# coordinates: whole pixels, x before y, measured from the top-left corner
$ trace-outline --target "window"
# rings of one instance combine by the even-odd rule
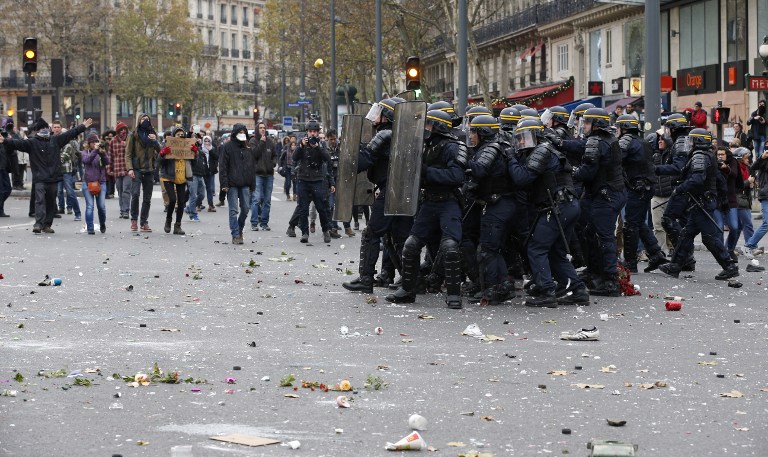
[[[612,30],[607,28],[605,36],[605,46],[606,64],[612,64]]]
[[[717,0],[707,0],[680,7],[679,11],[680,17],[680,35],[679,39],[680,53],[680,68],[684,69],[719,63],[719,53],[706,51],[720,49],[719,42],[718,12],[719,8]]]
[[[226,24],[226,5],[224,5],[222,4],[220,8],[220,22]]]
[[[221,37],[220,44],[221,48],[226,49],[227,49],[226,40],[226,34],[225,32],[221,32]]]
[[[207,5],[208,3],[208,10],[207,8],[208,14],[208,19],[210,20],[214,19],[214,13],[213,0],[208,0]]]
[[[670,70],[669,59],[670,38],[669,11],[662,11],[660,18],[660,27],[661,33],[660,42],[661,48],[660,57],[661,63],[660,69],[662,74],[669,75]]]
[[[238,66],[234,65],[232,67],[232,83],[235,84],[238,82],[238,74],[237,67]]]
[[[727,0],[726,7],[726,15],[727,19],[726,26],[727,60],[730,62],[747,59],[746,29],[747,20],[746,13],[746,9],[742,3],[735,0]]]
[[[197,16],[198,18],[202,18],[203,16],[203,7],[202,0],[197,0]]]
[[[226,81],[227,72],[226,71],[226,66],[223,64],[222,63],[221,69],[221,73],[220,78],[221,76],[221,81]]]
[[[557,46],[557,66],[558,72],[565,71],[569,71],[569,53],[568,44],[562,44]]]
[[[233,5],[232,7],[231,5],[231,24],[236,25],[237,23],[237,7]]]
[[[759,45],[762,44],[762,37],[768,35],[768,21],[762,20],[757,20],[757,36],[759,41],[755,44],[759,49]],[[757,18],[765,18],[768,13],[768,0],[758,0],[757,5]]]
[[[237,37],[236,33],[232,33],[231,36],[231,42],[232,46],[230,47],[234,50],[237,49],[237,41],[236,37]]]
[[[213,40],[213,32],[212,30],[208,30],[207,35],[208,38],[207,43],[209,45],[214,45]]]
[[[247,35],[243,35],[242,40],[242,47],[243,51],[249,51],[248,37]]]
[[[249,25],[248,14],[248,7],[243,7],[242,10],[242,23],[244,26],[248,26]]]

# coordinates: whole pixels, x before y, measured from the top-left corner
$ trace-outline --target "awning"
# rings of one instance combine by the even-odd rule
[[[559,84],[554,84],[545,86],[535,87],[522,90],[511,95],[507,96],[507,100],[512,101],[526,99],[543,93],[544,92],[557,88],[562,85],[558,83]]]
[[[625,106],[628,104],[643,106],[644,97],[628,97],[630,98],[625,98],[617,100],[611,103],[604,108],[609,113],[613,112],[617,106],[622,105],[620,106]]]

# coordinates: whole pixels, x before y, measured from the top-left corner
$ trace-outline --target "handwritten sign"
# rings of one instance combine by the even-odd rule
[[[171,152],[165,157],[169,159],[194,159],[195,153],[190,150],[191,146],[195,144],[196,139],[192,138],[186,138],[168,137],[166,140],[166,146],[170,147]]]

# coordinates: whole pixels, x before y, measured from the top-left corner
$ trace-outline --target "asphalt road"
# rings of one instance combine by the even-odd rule
[[[586,443],[593,439],[611,439],[639,445],[639,456],[768,456],[768,344],[765,273],[744,273],[745,260],[741,261],[743,288],[735,289],[713,279],[719,269],[709,253],[697,252],[697,271],[688,279],[673,280],[658,272],[633,276],[642,296],[594,299],[589,307],[534,310],[517,303],[489,308],[465,304],[463,311],[446,310],[439,295],[419,296],[416,305],[387,305],[379,288],[374,297],[345,292],[339,284],[357,274],[359,235],[322,244],[320,232],[312,235],[308,246],[283,234],[295,202],[284,202],[276,181],[269,232],[246,232],[244,246],[230,245],[226,211],[200,213],[201,223],[184,222],[186,237],[162,234],[162,200],[154,199],[150,219],[154,234],[132,234],[127,221],[117,219],[116,200],[108,200],[108,233],[88,237],[70,215],[55,221],[53,236],[32,235],[26,200],[13,197],[5,205],[12,218],[1,220],[0,297],[0,392],[16,391],[16,396],[0,396],[0,456],[80,455],[85,456],[377,456],[392,455],[384,446],[409,434],[408,417],[415,412],[429,420],[422,438],[443,456],[472,455],[472,450],[496,456],[587,455]],[[301,443],[299,450],[281,446],[250,447],[210,440],[210,436],[235,433]],[[181,383],[132,386],[112,374],[133,378],[138,373],[151,374],[155,363],[164,374],[178,372]],[[561,342],[559,333],[596,325],[601,339],[595,342]],[[485,341],[460,334],[472,323],[503,340]],[[665,294],[684,296],[681,312],[665,311]],[[37,286],[45,275],[62,279],[62,286]],[[326,384],[331,390],[301,388],[301,380]],[[278,386],[282,377],[293,374],[297,389]],[[352,408],[338,409],[335,399],[346,393]],[[355,390],[344,393],[331,389],[348,379]],[[627,421],[623,427],[609,427],[606,419]]]

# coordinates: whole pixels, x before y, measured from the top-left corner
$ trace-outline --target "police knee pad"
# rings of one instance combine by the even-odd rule
[[[402,247],[402,252],[404,256],[407,254],[416,253],[420,252],[425,245],[425,243],[415,236],[411,235],[405,241]]]
[[[449,237],[441,238],[440,247],[444,252],[453,251],[458,251],[460,247],[459,243],[454,239]]]

